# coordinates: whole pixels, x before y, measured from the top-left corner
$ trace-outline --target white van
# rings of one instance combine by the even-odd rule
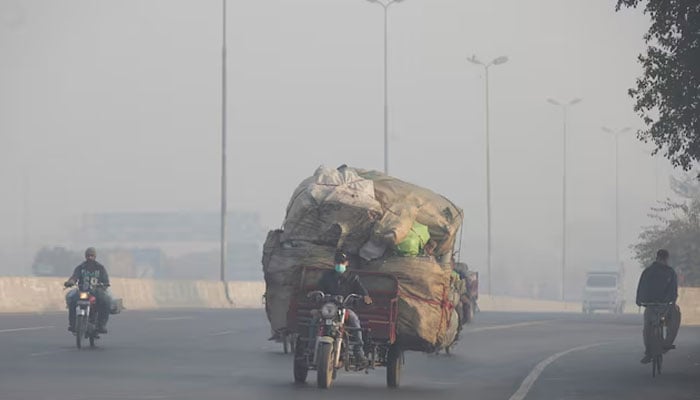
[[[607,310],[611,312],[620,314],[624,312],[625,305],[623,280],[620,273],[612,271],[592,271],[587,273],[586,284],[583,292],[582,313],[592,313],[596,310]]]

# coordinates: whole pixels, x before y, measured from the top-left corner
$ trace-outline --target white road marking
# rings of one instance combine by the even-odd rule
[[[60,350],[56,350],[41,352],[36,353],[32,353],[28,356],[32,357],[36,357],[40,356],[56,354],[71,351],[73,351],[73,349],[62,349]]]
[[[216,336],[220,336],[237,333],[237,331],[233,330],[228,330],[224,331],[215,333],[212,333],[207,336],[210,336],[214,337]]]
[[[38,327],[20,328],[10,329],[0,330],[0,334],[1,333],[17,332],[26,331],[45,330],[54,328],[56,326],[42,326]]]
[[[130,400],[148,400],[167,399],[173,397],[170,395],[139,395],[117,394],[101,394],[97,395],[91,395],[90,400],[99,399],[107,399]]]
[[[191,316],[182,316],[178,317],[160,317],[152,318],[152,320],[161,321],[166,321],[185,320],[191,320],[194,318]]]
[[[505,325],[500,325],[480,327],[472,329],[467,329],[465,332],[466,334],[493,330],[509,329],[513,328],[529,326],[536,325],[544,324],[545,323],[552,322],[555,320],[543,320],[541,321],[535,321],[518,323]]]
[[[546,367],[559,358],[570,353],[588,349],[606,344],[607,343],[597,343],[573,348],[568,350],[557,353],[540,362],[535,367],[525,379],[518,390],[508,399],[510,400],[524,400],[533,385]]]

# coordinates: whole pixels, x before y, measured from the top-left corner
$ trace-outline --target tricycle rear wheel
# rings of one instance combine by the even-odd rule
[[[390,388],[398,388],[400,384],[400,380],[402,360],[402,352],[398,345],[394,344],[389,347],[387,358],[387,386]]]
[[[297,337],[297,342],[295,346],[294,359],[293,370],[294,368],[294,377],[295,383],[305,383],[308,375],[308,367],[307,358],[304,352],[304,347],[302,343],[298,343],[301,339]]]

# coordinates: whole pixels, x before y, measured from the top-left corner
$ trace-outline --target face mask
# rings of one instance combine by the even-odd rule
[[[346,271],[346,266],[341,264],[336,264],[335,267],[335,271],[342,274],[343,273]]]

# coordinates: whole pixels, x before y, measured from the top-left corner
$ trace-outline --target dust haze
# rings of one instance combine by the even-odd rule
[[[473,54],[485,62],[506,55],[509,62],[489,68],[494,293],[557,298],[561,276],[562,111],[545,100],[583,99],[567,110],[568,220],[567,297],[578,298],[585,270],[612,268],[615,263],[615,160],[613,136],[600,129],[641,128],[627,93],[641,71],[637,61],[650,20],[637,9],[614,13],[614,1],[408,0],[391,6],[388,22],[389,174],[442,193],[466,211],[459,258],[486,276],[486,206],[484,69],[466,61]],[[78,251],[92,244],[85,227],[99,215],[184,215],[178,226],[187,230],[191,215],[201,216],[203,236],[162,245],[168,258],[217,249],[221,138],[221,1],[33,1],[1,0],[0,5],[0,241],[1,275],[31,274],[34,255],[43,246],[64,246]],[[228,209],[233,213],[231,231],[245,239],[240,251],[249,253],[229,269],[232,276],[245,269],[253,279],[262,279],[259,257],[265,232],[280,226],[292,190],[320,165],[383,169],[383,10],[364,0],[228,1]],[[629,133],[619,137],[620,254],[632,285],[639,269],[628,248],[642,227],[653,222],[646,215],[656,201],[671,195],[667,177],[674,172],[665,160],[650,157],[651,149]],[[205,257],[190,264],[199,272],[186,275],[217,279],[218,260]],[[152,242],[124,235],[109,239],[112,245],[154,247]]]

